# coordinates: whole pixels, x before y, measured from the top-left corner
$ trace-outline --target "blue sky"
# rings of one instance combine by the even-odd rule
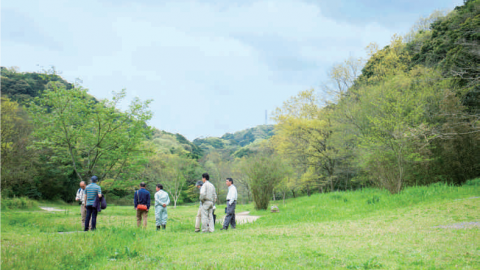
[[[171,1],[149,0],[142,1],[98,0],[70,1],[66,0],[32,1],[3,0],[1,4],[1,66],[17,66],[22,71],[39,71],[53,65],[69,82],[79,78],[96,98],[111,98],[111,92],[127,88],[128,101],[137,96],[143,99],[155,99],[151,106],[154,116],[149,124],[157,128],[184,135],[191,140],[203,136],[220,136],[227,132],[233,132],[265,123],[265,110],[272,111],[290,97],[303,90],[317,88],[327,80],[327,69],[351,56],[365,57],[364,48],[372,41],[383,47],[395,33],[404,35],[420,16],[427,16],[436,9],[452,9],[463,0],[416,0],[390,1],[370,0],[360,1],[348,0],[326,1],[320,0],[234,1],[191,1],[181,0]]]

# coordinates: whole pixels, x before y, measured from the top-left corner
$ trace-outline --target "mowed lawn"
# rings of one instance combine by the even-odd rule
[[[252,224],[239,225],[236,230],[220,231],[221,225],[217,223],[215,232],[211,234],[194,233],[194,220],[199,205],[170,207],[168,211],[169,218],[166,231],[155,231],[153,210],[149,217],[147,230],[137,229],[133,207],[111,205],[98,216],[98,228],[96,232],[59,234],[59,231],[80,231],[80,215],[78,206],[55,205],[66,210],[62,212],[28,211],[1,211],[1,269],[8,269],[310,269],[480,269],[480,228],[473,222],[480,222],[480,186],[455,187],[442,185],[408,188],[400,194],[391,195],[387,192],[373,189],[351,192],[337,192],[287,200],[285,205],[280,201],[270,202],[279,206],[280,214],[267,211],[254,211],[252,205],[240,205],[236,212],[247,211],[262,217]],[[217,218],[222,219],[224,206],[218,205]],[[436,227],[458,224],[460,228]]]

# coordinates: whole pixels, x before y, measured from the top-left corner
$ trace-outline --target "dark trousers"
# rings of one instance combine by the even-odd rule
[[[236,228],[235,213],[235,211],[236,201],[231,204],[231,206],[227,201],[227,206],[226,215],[224,221],[223,228],[225,228],[227,229],[230,224],[232,228]]]
[[[89,230],[89,226],[90,220],[91,218],[91,230],[95,230],[96,228],[96,223],[97,213],[97,208],[92,206],[93,205],[88,205],[90,206],[86,206],[87,212],[84,227],[85,225],[84,231],[88,231]]]

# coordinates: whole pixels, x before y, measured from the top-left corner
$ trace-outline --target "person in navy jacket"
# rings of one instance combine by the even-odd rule
[[[143,227],[145,228],[147,227],[147,223],[148,213],[150,206],[150,192],[145,189],[146,185],[143,181],[141,184],[140,182],[140,189],[135,192],[134,199],[134,204],[136,211],[137,223],[137,227],[140,227],[143,218]]]

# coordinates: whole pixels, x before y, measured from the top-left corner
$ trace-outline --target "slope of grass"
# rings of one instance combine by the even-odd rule
[[[288,200],[285,205],[277,201],[281,213],[253,211],[253,205],[240,205],[237,210],[263,216],[253,224],[239,225],[237,230],[219,231],[219,223],[214,234],[199,234],[193,232],[194,222],[197,206],[170,208],[167,230],[159,232],[154,231],[154,213],[150,213],[148,230],[141,230],[136,228],[134,207],[110,206],[99,215],[98,231],[86,233],[59,234],[58,231],[71,231],[80,230],[80,220],[79,207],[70,206],[63,212],[24,212],[2,211],[2,269],[226,269],[326,269],[480,269],[480,231],[478,227],[459,229],[442,229],[435,226],[464,222],[480,221],[480,197],[480,189],[478,185],[458,187],[435,185],[437,186],[409,188],[397,195],[390,195],[386,192],[372,189],[360,191],[323,194]],[[222,218],[223,206],[218,205],[218,219]]]

